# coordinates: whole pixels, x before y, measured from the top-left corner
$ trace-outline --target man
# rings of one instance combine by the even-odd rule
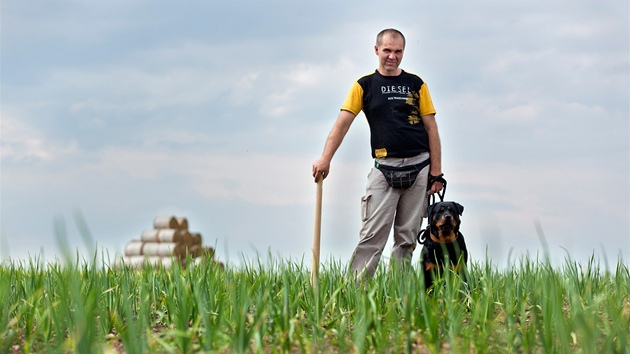
[[[399,30],[385,29],[378,34],[374,49],[379,61],[377,70],[354,82],[342,106],[338,117],[328,137],[321,157],[312,164],[312,172],[316,182],[329,174],[331,160],[358,113],[363,110],[370,126],[372,155],[375,160],[375,167],[369,172],[365,196],[361,200],[362,227],[360,233],[360,240],[354,252],[350,267],[358,278],[374,275],[393,225],[394,244],[391,258],[399,264],[410,262],[416,243],[416,238],[426,211],[426,197],[443,189],[443,184],[428,176],[441,177],[441,148],[433,104],[426,84],[417,76],[399,68],[405,50],[405,38]],[[397,185],[400,169],[405,179],[413,182],[409,185]]]

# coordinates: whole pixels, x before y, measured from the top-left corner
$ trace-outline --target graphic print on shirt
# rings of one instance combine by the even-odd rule
[[[388,95],[387,100],[392,101],[399,101],[392,104],[392,110],[401,113],[406,116],[409,123],[413,125],[420,123],[419,106],[419,92],[411,90],[411,88],[406,86],[381,86],[381,94]]]
[[[409,107],[409,111],[408,120],[411,125],[420,123],[419,104],[419,92],[410,92],[407,97],[406,103]]]

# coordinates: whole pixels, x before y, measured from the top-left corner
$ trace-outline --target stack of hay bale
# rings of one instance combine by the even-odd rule
[[[173,262],[178,262],[184,266],[188,256],[196,262],[206,259],[214,260],[214,250],[210,247],[202,247],[202,238],[200,233],[190,233],[188,230],[188,222],[186,218],[178,218],[174,216],[167,217],[156,217],[153,224],[154,228],[150,230],[143,231],[139,240],[133,240],[128,243],[125,248],[125,253],[120,262],[127,266],[138,267],[148,264],[155,266],[160,264],[165,268],[170,268]]]

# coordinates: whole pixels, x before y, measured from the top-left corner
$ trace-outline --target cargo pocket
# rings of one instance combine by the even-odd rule
[[[369,215],[369,202],[371,198],[371,195],[366,195],[361,198],[361,217],[362,221],[366,221],[368,219]]]

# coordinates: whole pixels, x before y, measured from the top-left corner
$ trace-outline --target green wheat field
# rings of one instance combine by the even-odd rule
[[[184,353],[205,352],[230,353],[493,353],[630,353],[630,275],[628,266],[620,261],[614,268],[602,267],[593,258],[584,265],[567,259],[561,267],[551,267],[549,262],[526,256],[501,271],[489,261],[469,263],[467,283],[455,273],[447,270],[430,289],[426,289],[418,264],[404,270],[383,266],[372,279],[356,285],[341,262],[332,261],[322,265],[316,287],[311,284],[310,265],[271,257],[265,264],[254,262],[245,266],[220,268],[210,261],[183,268],[177,264],[168,270],[159,266],[140,269],[110,267],[106,261],[80,260],[78,255],[74,261],[44,264],[36,260],[18,263],[5,262],[0,268],[0,352],[5,353]]]

